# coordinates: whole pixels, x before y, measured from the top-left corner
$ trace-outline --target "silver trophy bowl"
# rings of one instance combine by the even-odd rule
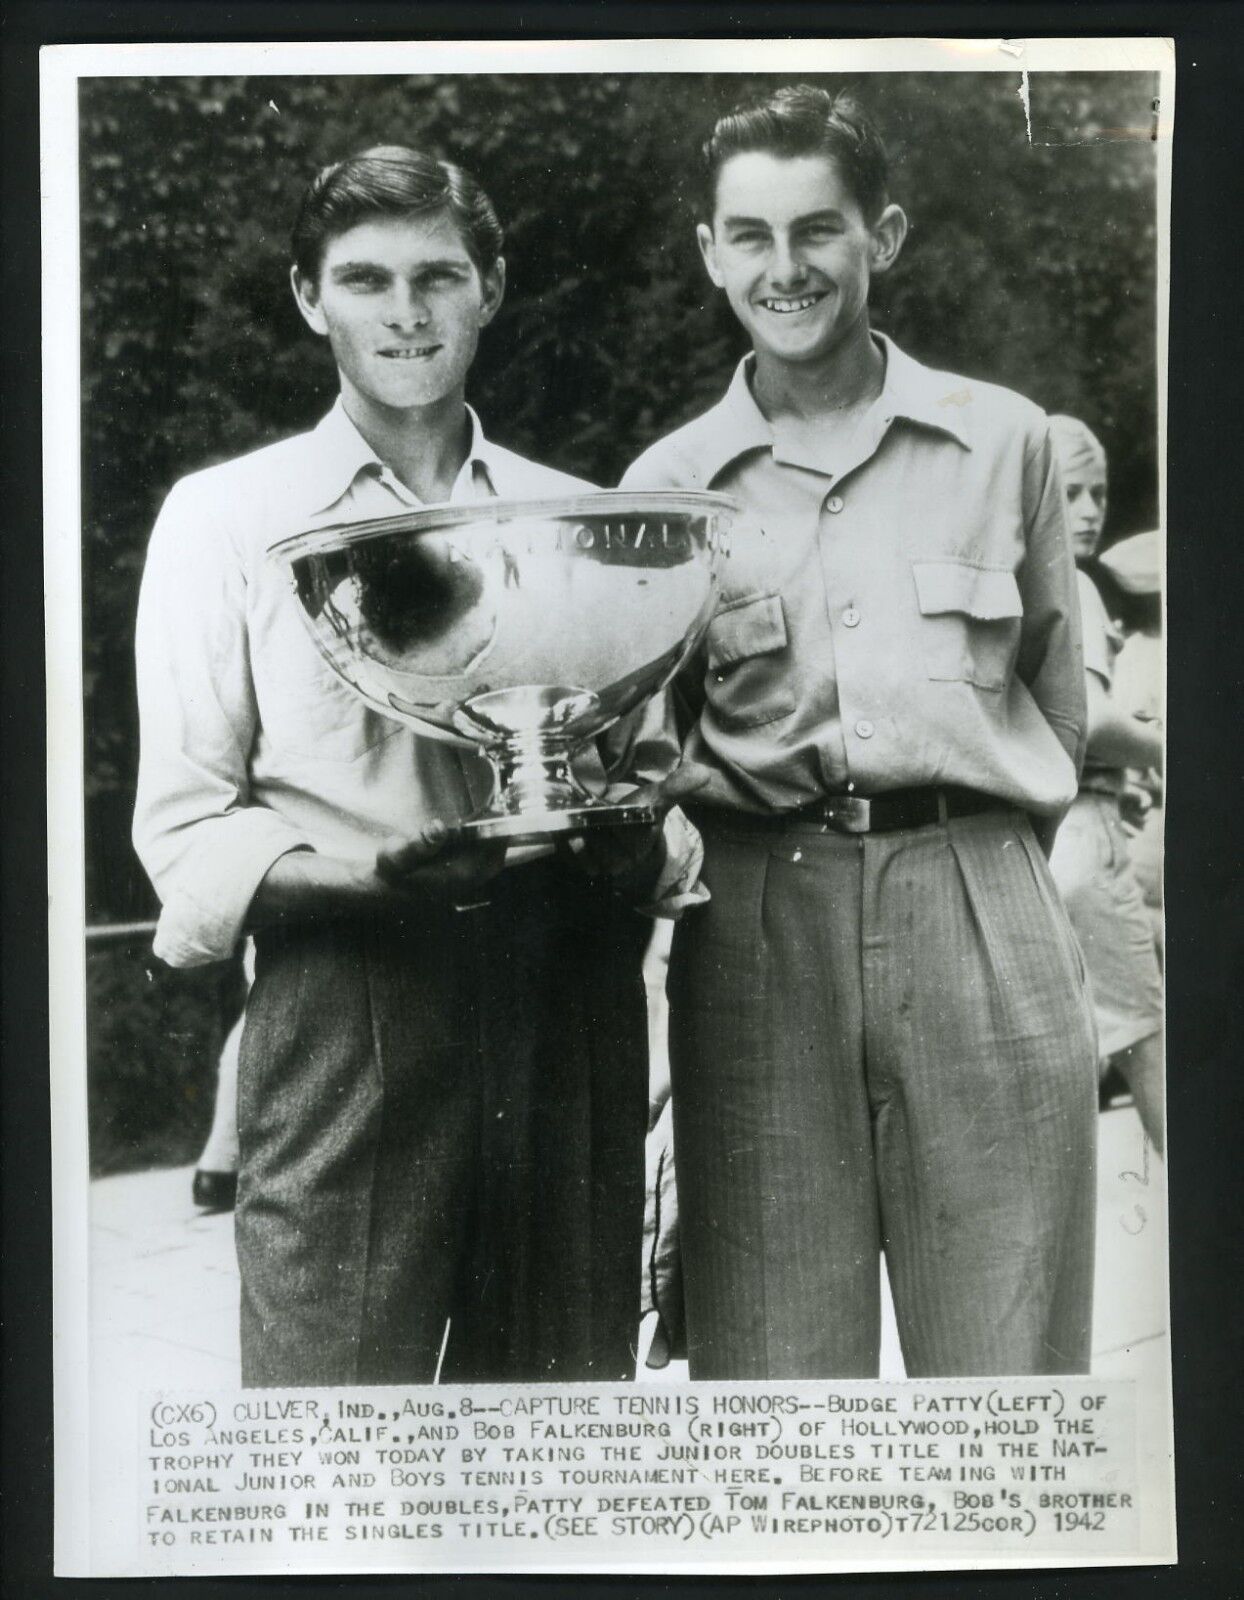
[[[599,826],[652,822],[652,807],[591,796],[573,772],[575,752],[662,690],[697,645],[712,615],[736,504],[724,495],[675,491],[610,491],[544,500],[497,500],[428,508],[378,520],[313,529],[279,541],[269,554],[287,569],[302,617],[329,665],[368,705],[423,735],[474,748],[489,760],[497,780],[489,806],[460,826],[468,836],[526,844]]]

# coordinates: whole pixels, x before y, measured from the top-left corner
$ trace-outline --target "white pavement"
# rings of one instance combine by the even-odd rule
[[[238,1385],[238,1282],[230,1216],[199,1214],[191,1201],[192,1168],[176,1168],[98,1180],[90,1186],[91,1362],[96,1381],[144,1387],[226,1388]],[[1126,1106],[1101,1116],[1098,1223],[1098,1270],[1093,1339],[1093,1371],[1102,1376],[1148,1377],[1167,1362],[1164,1174],[1161,1164],[1149,1153],[1133,1110]],[[882,1354],[882,1377],[902,1377],[897,1340],[887,1304]],[[675,1363],[657,1374],[640,1367],[640,1378],[660,1382],[686,1378],[685,1363]]]

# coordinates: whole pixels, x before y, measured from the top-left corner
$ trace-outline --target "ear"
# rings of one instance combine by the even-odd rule
[[[310,328],[319,335],[326,336],[328,332],[328,325],[320,302],[317,283],[301,274],[296,265],[290,268],[290,278],[291,288],[299,311]]]
[[[720,289],[724,286],[724,279],[717,260],[714,231],[709,224],[699,223],[696,230],[697,241],[706,270],[713,284]]]
[[[888,271],[900,254],[909,228],[908,220],[902,208],[895,204],[891,204],[886,207],[870,230],[871,238],[871,272],[878,274]]]
[[[495,316],[503,301],[506,287],[506,264],[503,257],[498,257],[491,267],[481,274],[482,292],[482,300],[479,324],[481,328],[488,325]]]

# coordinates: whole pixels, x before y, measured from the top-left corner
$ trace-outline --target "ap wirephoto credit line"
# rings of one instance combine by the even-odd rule
[[[64,1575],[469,1571],[777,1572],[1164,1562],[1175,1556],[1166,1272],[1162,886],[1165,333],[1174,58],[1165,40],[895,41],[60,47],[43,54],[45,398],[49,474],[47,544],[54,815],[51,928],[57,1224],[57,1572]]]

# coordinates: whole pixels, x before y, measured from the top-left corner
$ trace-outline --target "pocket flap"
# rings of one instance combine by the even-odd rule
[[[713,618],[707,633],[708,662],[711,668],[730,665],[746,658],[783,649],[787,643],[787,632],[781,598],[774,593],[736,603]]]
[[[1023,613],[1022,601],[1014,574],[1009,570],[981,568],[959,561],[913,562],[913,570],[920,611],[927,616],[950,612],[963,613],[981,620],[992,620],[1021,617]]]

